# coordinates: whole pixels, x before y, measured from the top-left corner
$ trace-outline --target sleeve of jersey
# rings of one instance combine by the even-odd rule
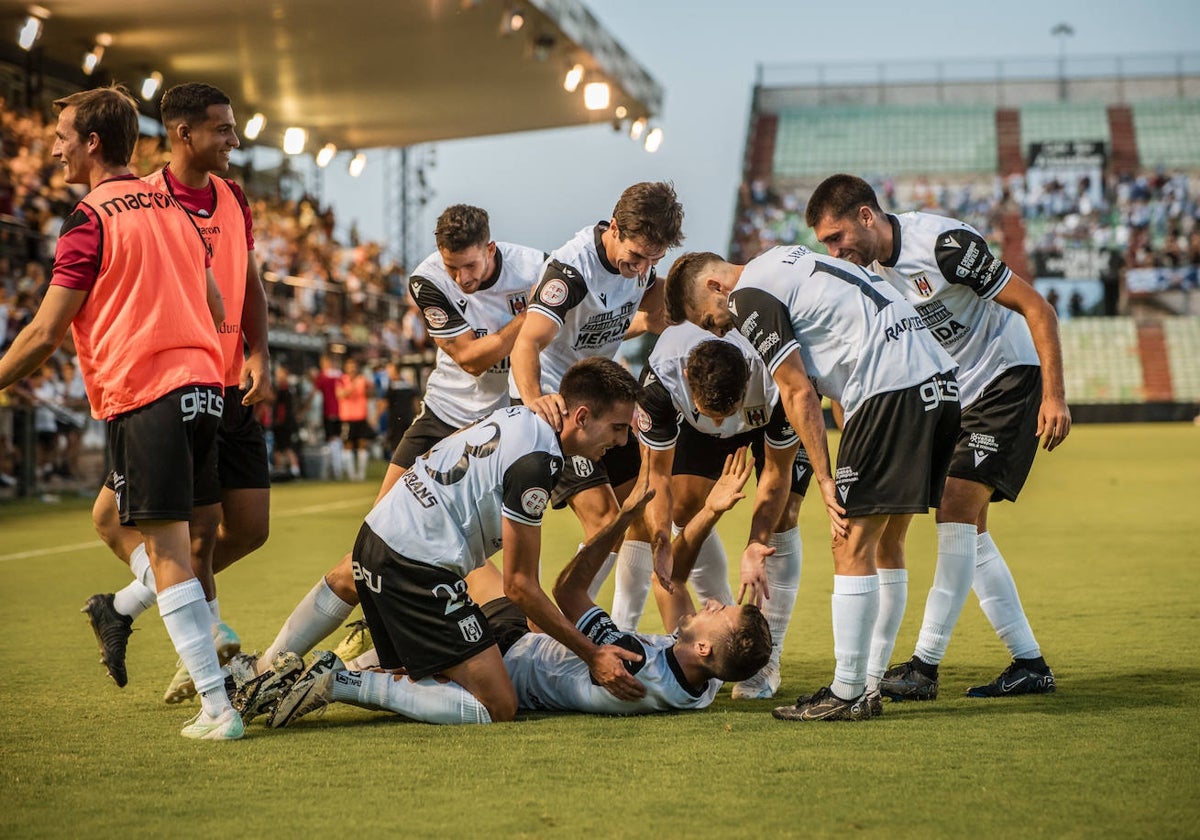
[[[653,450],[666,450],[675,446],[679,436],[679,414],[668,391],[651,368],[647,366],[642,378],[642,386],[638,402],[637,425],[638,436],[642,443]]]
[[[550,260],[545,267],[542,277],[535,289],[530,310],[539,312],[552,319],[561,326],[569,312],[583,300],[587,293],[586,283],[578,270],[557,260]]]
[[[786,449],[796,444],[799,440],[798,436],[787,417],[782,401],[775,404],[772,414],[764,431],[765,442],[771,449]]]
[[[245,222],[246,231],[247,247],[249,251],[253,251],[255,247],[255,242],[253,234],[253,223],[252,212],[247,198],[241,186],[236,182],[229,179],[225,179],[230,188],[242,209]]]
[[[766,291],[754,287],[732,291],[729,297],[730,312],[738,329],[751,343],[765,362],[772,375],[786,357],[798,347],[788,310],[784,303]]]
[[[51,284],[81,291],[90,291],[94,285],[99,273],[101,257],[102,229],[97,219],[85,210],[81,204],[64,220],[57,242],[51,280]]]
[[[420,309],[424,323],[429,333],[436,338],[447,339],[470,331],[470,326],[437,286],[426,278],[414,274],[409,281],[410,295]]]
[[[609,615],[598,606],[593,606],[579,620],[576,624],[577,629],[597,646],[616,645],[639,655],[641,659],[635,662],[625,661],[625,667],[628,672],[635,675],[645,666],[647,659],[645,647],[635,635],[619,630]],[[598,684],[593,677],[592,684]]]
[[[935,257],[939,270],[948,282],[969,287],[981,298],[991,300],[1007,284],[1012,272],[1000,259],[992,254],[985,240],[974,230],[966,228],[942,232],[938,237],[935,249]]]
[[[512,521],[535,527],[540,526],[543,514],[548,504],[556,479],[562,473],[562,459],[548,452],[538,451],[524,455],[518,459],[506,470],[503,479],[502,515]]]

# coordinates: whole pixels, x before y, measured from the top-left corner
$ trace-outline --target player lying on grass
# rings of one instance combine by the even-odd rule
[[[647,687],[644,698],[621,701],[592,681],[586,663],[548,634],[531,632],[524,614],[504,596],[501,572],[489,562],[472,573],[468,581],[470,598],[483,605],[516,691],[520,710],[558,710],[621,715],[706,708],[725,681],[738,681],[758,671],[771,655],[769,624],[758,608],[711,602],[698,614],[686,586],[698,549],[722,515],[744,497],[742,490],[753,468],[743,449],[727,457],[724,469],[701,509],[674,541],[673,593],[656,583],[655,593],[665,627],[673,629],[673,635],[623,634],[592,600],[587,589],[629,523],[641,514],[654,492],[648,491],[645,474],[617,518],[581,548],[557,579],[553,592],[563,614],[597,645],[615,644],[637,653],[640,659],[625,666]],[[381,671],[346,671],[333,653],[323,653],[279,701],[270,722],[273,727],[286,726],[306,714],[336,701],[406,714],[403,698],[393,691],[406,677]]]

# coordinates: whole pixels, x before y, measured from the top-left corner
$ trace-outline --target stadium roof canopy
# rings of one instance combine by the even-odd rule
[[[410,145],[421,142],[599,122],[612,123],[619,105],[629,120],[661,112],[662,89],[577,0],[205,0],[38,0],[41,9],[5,2],[0,17],[8,41],[27,12],[47,13],[40,41],[27,60],[57,62],[77,68],[101,32],[112,36],[94,80],[110,77],[126,84],[135,95],[149,72],[161,72],[164,88],[185,81],[206,81],[230,94],[242,126],[255,111],[267,116],[267,128],[257,141],[278,144],[286,126],[299,126],[309,131],[308,152],[329,141],[344,149]],[[608,109],[588,111],[580,89],[571,95],[563,87],[565,72],[577,63],[585,69],[584,81],[607,81],[612,90]],[[520,31],[508,31],[514,11],[524,17]]]

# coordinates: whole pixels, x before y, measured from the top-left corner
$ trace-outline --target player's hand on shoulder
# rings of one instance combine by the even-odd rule
[[[604,645],[599,648],[593,658],[589,669],[595,680],[615,697],[624,701],[635,701],[645,696],[646,690],[642,683],[626,669],[625,662],[634,663],[642,661],[642,656],[615,645]]]
[[[565,403],[558,393],[545,394],[528,404],[529,408],[551,426],[557,433],[562,431],[563,418],[566,414]]]

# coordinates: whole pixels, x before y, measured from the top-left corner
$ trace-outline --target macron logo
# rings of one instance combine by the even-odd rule
[[[977,467],[987,458],[989,453],[977,450],[974,450],[974,456],[975,466]]]
[[[961,247],[957,240],[951,235],[947,235],[944,241],[945,245],[958,249]]]
[[[838,489],[839,493],[844,504],[847,499],[849,486],[838,485]]]

